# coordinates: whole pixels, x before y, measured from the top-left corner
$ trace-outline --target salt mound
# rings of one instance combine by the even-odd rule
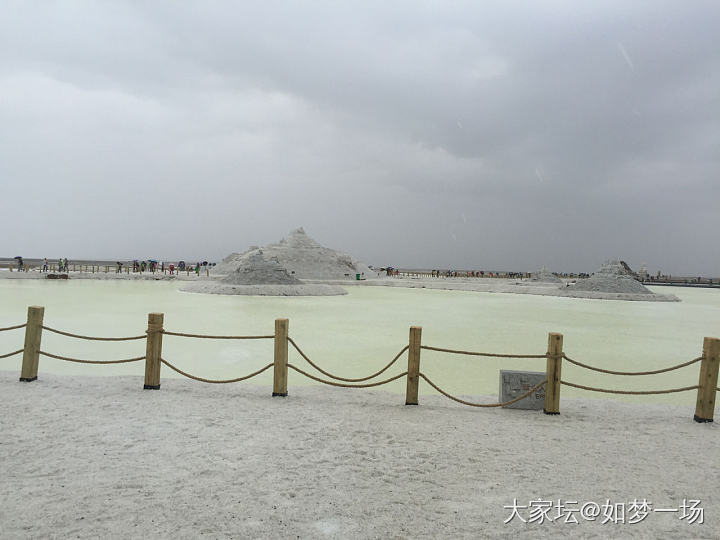
[[[624,261],[614,260],[606,263],[590,277],[586,279],[577,281],[574,285],[570,286],[572,290],[614,293],[622,293],[645,294],[651,295],[655,294],[635,279],[635,274]]]
[[[543,267],[539,271],[532,274],[530,280],[534,282],[551,283],[562,283],[561,279]]]
[[[262,250],[267,258],[274,259],[292,275],[301,279],[354,279],[356,274],[362,274],[372,275],[370,268],[346,254],[324,247],[306,234],[302,227],[293,231],[285,238],[276,243],[265,246]],[[214,274],[229,274],[237,269],[245,258],[254,250],[252,248],[245,252],[228,256],[212,270]]]
[[[278,261],[275,257],[266,257],[262,250],[255,247],[242,254],[236,256],[232,263],[235,269],[220,280],[203,280],[187,284],[181,290],[188,292],[229,295],[278,296],[320,296],[343,295],[348,293],[342,287],[323,284],[305,284],[287,271]]]
[[[229,274],[219,281],[225,283],[239,285],[296,285],[301,284],[300,280],[289,274],[287,270],[274,257],[266,258],[263,254],[263,250],[257,249],[248,253],[244,256],[240,258],[236,267],[233,272]]]

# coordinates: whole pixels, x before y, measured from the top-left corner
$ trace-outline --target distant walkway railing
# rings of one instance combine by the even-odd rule
[[[382,368],[365,377],[351,378],[334,374],[322,368],[309,357],[289,335],[289,319],[275,319],[275,333],[268,335],[210,335],[174,332],[163,329],[164,313],[149,313],[146,334],[127,337],[99,337],[82,335],[60,330],[43,325],[44,307],[30,305],[26,323],[0,328],[0,333],[25,328],[24,348],[0,355],[0,360],[23,353],[20,381],[29,382],[36,380],[40,355],[64,361],[88,364],[118,364],[145,361],[144,389],[160,389],[160,366],[164,365],[182,376],[205,383],[221,384],[245,381],[273,368],[273,396],[287,396],[288,368],[321,384],[347,388],[366,388],[384,385],[406,376],[406,405],[417,405],[419,382],[421,378],[433,389],[452,400],[473,407],[501,407],[521,401],[544,387],[544,413],[554,415],[559,414],[560,389],[562,385],[593,392],[630,395],[662,394],[698,390],[694,420],[698,422],[712,422],[718,383],[718,369],[720,362],[720,338],[704,338],[702,356],[665,368],[638,372],[610,370],[589,365],[573,359],[563,353],[563,335],[558,333],[549,333],[547,353],[541,354],[512,354],[480,352],[421,345],[422,328],[417,326],[410,327],[409,342]],[[496,403],[476,403],[464,400],[442,389],[420,370],[420,357],[422,349],[436,352],[494,358],[546,359],[546,378],[522,394],[508,401]],[[183,338],[228,340],[251,340],[274,339],[274,360],[258,370],[244,376],[228,379],[210,379],[191,374],[179,368],[162,356],[163,335]],[[698,385],[660,390],[621,390],[592,387],[561,379],[562,360],[583,369],[615,376],[649,376],[668,372],[701,363]],[[87,360],[58,355],[41,350],[42,330],[72,338],[97,341],[125,341],[146,340],[146,355],[118,360]],[[318,377],[287,361],[289,344],[313,368],[327,378]],[[384,379],[371,382],[395,365],[406,351],[408,369]]]
[[[96,274],[94,273],[136,274],[142,275],[143,273],[150,274],[178,275],[184,271],[188,277],[192,272],[200,276],[200,271],[196,271],[195,266],[186,265],[183,269],[175,267],[171,270],[169,265],[160,267],[153,267],[149,266],[143,269],[139,266],[134,268],[131,264],[114,265],[84,264],[73,264],[63,268],[55,263],[48,263],[46,270],[43,264],[33,266],[25,263],[22,268],[18,267],[16,268],[12,263],[8,263],[8,269],[11,273],[12,271],[23,272],[38,271],[42,273],[65,273],[74,272]],[[209,277],[210,266],[201,266],[202,273]],[[104,268],[104,272],[100,271]]]

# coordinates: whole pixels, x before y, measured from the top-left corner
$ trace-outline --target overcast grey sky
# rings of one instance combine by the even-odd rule
[[[0,3],[0,175],[4,228],[0,256],[219,259],[229,253],[274,241],[300,225],[319,242],[376,265],[520,270],[593,271],[607,258],[623,258],[636,268],[646,262],[650,271],[720,275],[720,3],[716,1],[492,2],[365,1],[361,2],[12,2]]]

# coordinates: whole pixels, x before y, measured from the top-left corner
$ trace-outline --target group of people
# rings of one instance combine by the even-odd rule
[[[159,271],[164,273],[167,267],[171,276],[178,272],[187,270],[193,271],[199,276],[202,268],[208,269],[216,263],[198,262],[194,265],[189,265],[182,261],[177,264],[171,263],[166,266],[163,260],[159,262],[155,260],[142,261],[134,260],[132,263],[132,271],[141,273],[147,271],[155,272]],[[69,267],[67,258],[59,258],[57,261],[57,272],[68,272]],[[50,272],[51,264],[48,258],[44,258],[40,267],[40,272]],[[24,262],[23,257],[16,257],[18,271],[26,271],[27,267]],[[124,263],[120,261],[116,261],[116,273],[122,273]]]
[[[59,258],[57,265],[57,272],[68,272],[68,258]],[[49,272],[50,267],[50,263],[48,258],[44,258],[43,263],[41,267],[41,272]],[[22,259],[20,259],[19,263],[22,263]]]
[[[484,277],[486,272],[482,271],[467,271],[458,273],[458,271],[452,270],[443,271],[439,270],[431,270],[431,276],[434,277]],[[494,273],[491,272],[488,274],[492,277]]]
[[[166,265],[163,261],[150,260],[146,261],[133,260],[132,265],[132,273],[141,273],[147,271],[154,272],[159,271],[164,273],[166,269]],[[206,261],[198,262],[194,265],[188,265],[182,260],[178,262],[177,267],[173,262],[167,265],[170,275],[173,275],[177,272],[188,270],[193,271],[199,276],[201,268],[208,268],[214,264]],[[116,273],[122,273],[123,263],[117,260],[116,265]]]

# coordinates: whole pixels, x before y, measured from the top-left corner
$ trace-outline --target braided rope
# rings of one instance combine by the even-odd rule
[[[632,376],[657,374],[671,371],[691,365],[702,360],[702,356],[681,364],[662,369],[650,371],[638,372],[628,372],[608,370],[587,365],[575,360],[574,360],[563,354],[563,358],[572,364],[594,371],[608,374]]]
[[[146,335],[126,337],[98,337],[86,336],[63,331],[59,330],[49,327],[43,325],[42,328],[51,332],[62,335],[75,338],[88,340],[103,341],[124,341],[144,339],[146,338]]]
[[[441,389],[426,376],[421,371],[418,375],[422,378],[436,390],[440,393],[454,401],[467,405],[475,407],[480,407],[489,408],[506,406],[521,400],[530,395],[542,386],[546,384],[547,380],[544,380],[533,387],[529,391],[524,394],[506,402],[491,404],[480,404],[466,401],[451,395]]]
[[[163,330],[162,333],[168,335],[183,337],[188,337],[206,339],[273,339],[276,337],[273,335],[245,336],[237,336],[215,335],[204,335],[174,332]]]
[[[337,387],[356,388],[365,388],[383,385],[407,375],[407,371],[385,380],[373,383],[359,384],[355,385],[339,383],[332,381],[323,380],[300,369],[293,365],[288,363],[286,366],[309,378],[321,383]]]
[[[24,327],[28,324],[27,323],[23,323],[23,324],[13,326],[2,328],[0,328],[0,332],[6,331],[23,328]]]
[[[585,386],[561,380],[561,384],[577,388],[591,391],[615,394],[634,395],[666,394],[698,389],[699,385],[687,387],[664,390],[638,391],[623,391],[619,390],[603,389]]]
[[[40,350],[39,353],[45,356],[61,360],[78,363],[89,364],[117,364],[134,362],[142,360],[146,358],[145,356],[137,357],[128,359],[105,361],[84,360],[56,355]]]
[[[169,362],[162,358],[159,360],[167,366],[178,373],[188,378],[201,382],[216,384],[222,384],[239,382],[253,377],[265,371],[275,364],[272,363],[268,364],[259,370],[252,373],[246,376],[233,379],[220,380],[208,379],[192,375],[178,368]]]
[[[508,358],[546,358],[547,354],[537,355],[529,355],[507,354],[494,353],[476,352],[450,349],[435,347],[421,345],[421,349],[458,354],[489,357]]]
[[[0,359],[6,358],[20,353],[23,352],[24,352],[24,348],[13,352],[1,355],[0,354]]]
[[[334,375],[324,370],[311,361],[309,357],[302,351],[292,338],[288,337],[288,340],[302,357],[314,368],[323,374],[332,379],[348,382],[362,382],[373,378],[381,374],[394,364],[409,347],[406,345],[384,368],[369,376],[361,378],[345,378]]]

